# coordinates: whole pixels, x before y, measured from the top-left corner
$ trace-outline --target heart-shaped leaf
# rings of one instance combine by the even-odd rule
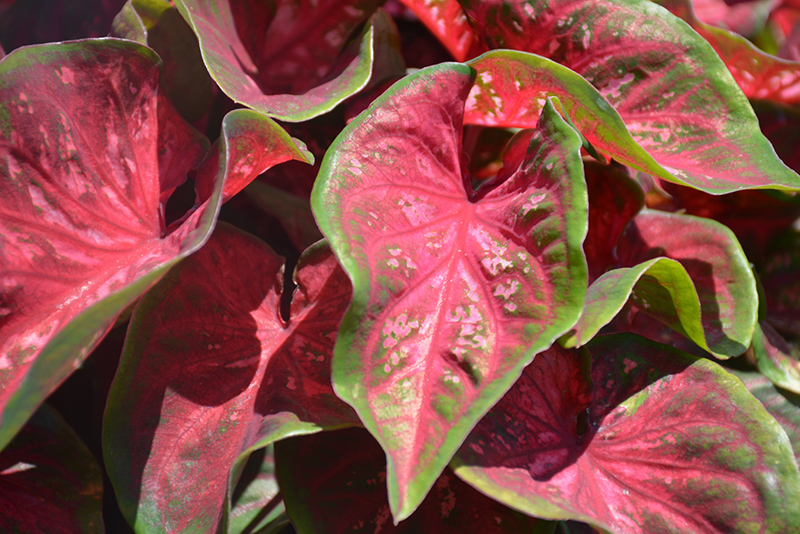
[[[526,516],[483,495],[460,480],[448,468],[437,480],[431,492],[413,515],[397,525],[393,525],[384,487],[386,476],[385,455],[373,438],[363,429],[354,428],[288,439],[276,443],[277,475],[292,523],[300,534],[324,534],[361,530],[391,534],[430,532],[456,532],[552,534],[556,524]]]
[[[59,414],[47,405],[42,406],[0,456],[0,531],[8,533],[45,532],[54,534],[103,533],[102,504],[103,481],[100,467],[93,456]]]
[[[213,96],[212,83],[203,63],[196,37],[175,7],[166,0],[129,0],[113,21],[112,36],[134,40],[155,50],[164,63],[163,75],[166,92],[180,114],[189,121],[194,121],[202,117],[210,108]]]
[[[365,87],[371,76],[374,44],[380,33],[394,31],[391,19],[384,11],[378,11],[354,42],[348,44],[351,34],[364,24],[381,2],[374,0],[325,0],[318,2],[303,0],[176,0],[176,6],[197,35],[207,69],[222,90],[234,101],[281,120],[292,122],[304,121],[327,112],[347,98]]]
[[[588,354],[554,347],[536,358],[513,388],[475,428],[452,463],[456,474],[488,495],[512,507],[540,517],[581,520],[610,531],[648,534],[654,532],[706,533],[789,532],[800,528],[800,510],[794,504],[800,496],[800,476],[790,445],[781,427],[734,377],[708,359],[697,359],[670,347],[627,334],[598,337],[588,345],[592,358],[591,382],[588,378]]]
[[[467,101],[465,116],[465,123],[496,126],[531,128],[535,126],[548,97],[557,97],[567,116],[593,148],[606,155],[611,156],[622,163],[668,180],[676,180],[663,168],[632,138],[620,116],[595,88],[578,74],[554,61],[533,54],[510,50],[501,50],[489,52],[467,63],[478,71],[478,76]]]
[[[178,116],[159,87],[159,60],[151,50],[131,42],[108,39],[22,48],[0,62],[0,96],[6,104],[0,118],[0,269],[3,273],[0,288],[0,421],[0,448],[7,443],[48,393],[70,374],[109,329],[117,315],[166,272],[169,267],[201,246],[214,226],[223,178],[217,177],[206,202],[188,216],[180,227],[166,233],[162,214],[167,198],[206,151],[207,142]]]
[[[536,132],[529,132],[529,142],[504,157],[506,168],[491,182],[474,192],[462,165],[462,115],[475,72],[466,65],[443,64],[420,71],[399,81],[343,131],[326,156],[312,194],[312,207],[320,227],[354,284],[354,295],[337,338],[333,367],[334,385],[339,396],[355,407],[362,421],[387,452],[390,507],[396,520],[407,518],[420,503],[476,420],[507,390],[527,363],[578,319],[586,285],[586,267],[581,245],[587,227],[586,196],[579,153],[580,139],[548,103]]]
[[[490,48],[508,48],[530,52],[547,57],[570,68],[594,85],[621,116],[634,139],[681,182],[714,194],[752,188],[800,189],[800,177],[785,166],[760,132],[754,113],[725,66],[708,43],[665,9],[646,0],[560,0],[532,3],[521,0],[460,0],[477,33]]]
[[[350,408],[334,395],[330,379],[330,359],[334,333],[350,297],[350,283],[325,245],[314,246],[301,257],[296,276],[298,287],[288,324],[280,319],[283,262],[262,241],[221,224],[204,248],[168,274],[138,305],[131,322],[121,363],[111,391],[104,421],[104,457],[123,513],[135,529],[215,531],[220,520],[224,531],[230,494],[250,452],[283,437],[356,424],[358,420]]]
[[[800,462],[800,395],[795,394],[777,389],[775,385],[762,374],[749,372],[734,371],[735,375],[741,379],[747,388],[764,406],[767,410],[778,422],[786,433],[792,445],[796,461]]]
[[[635,217],[618,243],[616,253],[620,266],[632,267],[657,257],[666,257],[679,261],[693,281],[700,301],[702,322],[705,341],[687,329],[688,323],[680,319],[687,336],[720,358],[736,356],[744,352],[750,344],[756,324],[759,299],[751,267],[736,238],[730,230],[712,220],[684,215],[645,210]],[[663,319],[659,313],[669,309],[651,308],[643,301],[637,303],[640,309],[673,326],[675,313],[668,313]]]

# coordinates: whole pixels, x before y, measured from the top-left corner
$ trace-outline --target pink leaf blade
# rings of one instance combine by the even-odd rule
[[[586,195],[579,155],[580,139],[549,104],[525,154],[494,185],[472,192],[461,167],[461,117],[474,72],[465,65],[441,64],[402,79],[345,129],[326,156],[312,196],[312,208],[322,230],[354,284],[354,297],[340,329],[334,356],[333,373],[336,392],[356,409],[362,421],[387,451],[390,504],[396,521],[407,517],[419,504],[471,426],[505,390],[537,351],[544,349],[577,320],[585,289],[586,265],[580,245],[586,233]]]
[[[619,113],[636,142],[675,177],[671,179],[716,195],[743,189],[772,188],[796,190],[800,187],[800,177],[777,158],[773,148],[760,132],[756,118],[747,100],[711,46],[684,23],[653,3],[641,0],[584,0],[577,2],[566,0],[534,5],[520,0],[496,0],[476,2],[463,0],[462,4],[479,36],[492,48],[511,48],[545,56],[572,69],[592,84]]]
[[[548,97],[557,97],[568,117],[594,148],[624,164],[670,181],[677,180],[665,169],[632,138],[621,117],[599,92],[579,75],[567,68],[544,57],[519,51],[505,50],[494,50],[486,53],[467,63],[478,71],[477,79],[468,99],[465,114],[465,123],[492,126],[531,128],[536,126],[543,107]]]
[[[301,122],[325,113],[366,86],[371,76],[374,43],[381,32],[391,31],[391,17],[379,10],[351,45],[347,43],[350,34],[364,23],[380,4],[374,0],[328,0],[321,4],[312,4],[305,0],[251,0],[235,2],[228,0],[178,0],[176,6],[197,35],[207,69],[222,90],[235,101],[274,118],[290,122]]]
[[[113,20],[111,36],[133,40],[150,47],[157,52],[164,63],[164,86],[169,97],[182,117],[191,122],[198,120],[209,111],[214,95],[213,83],[203,63],[196,37],[175,7],[166,0],[129,0]]]
[[[1,202],[2,248],[2,356],[0,360],[2,427],[0,446],[5,445],[48,393],[69,375],[106,333],[119,314],[173,265],[202,245],[215,224],[222,181],[218,180],[207,202],[197,208],[180,227],[164,235],[162,209],[167,197],[205,153],[208,142],[181,120],[159,88],[159,61],[152,51],[128,41],[104,39],[24,48],[6,57],[0,65],[5,73],[1,90],[12,104],[0,127],[4,157],[0,172],[3,193]]]
[[[402,0],[403,4],[414,13],[448,50],[456,61],[463,62],[469,59],[477,44],[474,34],[465,14],[457,0],[437,0],[433,1],[411,0]]]
[[[284,129],[271,119],[260,113],[250,110],[233,110],[226,115],[222,122],[222,134],[210,157],[202,163],[197,172],[196,187],[198,202],[202,202],[209,196],[219,172],[224,168],[225,182],[223,193],[223,202],[227,201],[238,193],[264,172],[277,165],[291,160],[312,164],[315,158],[306,148],[304,143],[291,137]]]
[[[792,505],[800,489],[800,477],[788,440],[779,425],[742,385],[740,381],[709,360],[693,358],[677,350],[630,335],[613,335],[596,338],[588,347],[592,357],[591,385],[582,371],[586,356],[554,348],[538,357],[508,395],[478,424],[452,463],[456,474],[500,502],[540,517],[586,521],[604,530],[643,533],[658,531],[692,533],[748,532],[754,525],[766,532],[790,531],[800,525],[800,512]],[[559,398],[570,410],[549,409],[550,397]]]
[[[214,530],[228,519],[230,493],[250,452],[283,437],[354,425],[358,420],[350,408],[335,397],[330,380],[330,357],[333,346],[332,336],[351,294],[349,282],[324,243],[311,248],[300,260],[297,273],[298,293],[288,325],[280,317],[283,262],[262,241],[221,224],[204,248],[167,275],[141,302],[134,313],[120,367],[111,390],[104,423],[104,450],[109,472],[126,518],[138,529],[192,529]],[[205,482],[202,488],[197,487],[198,476]]]
[[[792,105],[800,102],[800,62],[782,59],[763,52],[742,36],[721,28],[716,28],[700,21],[695,14],[690,0],[659,0],[657,2],[685,21],[705,39],[709,42],[726,65],[744,94],[750,99],[768,100]]]

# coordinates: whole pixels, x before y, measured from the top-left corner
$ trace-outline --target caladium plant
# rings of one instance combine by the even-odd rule
[[[758,50],[773,14],[792,3],[661,0],[388,0],[135,0],[102,3],[102,14],[81,30],[39,25],[20,35],[34,8],[20,0],[0,3],[0,195],[0,529],[4,532],[461,532],[780,533],[800,531],[800,251],[798,151],[800,64]],[[77,402],[87,383],[93,392],[91,407]]]

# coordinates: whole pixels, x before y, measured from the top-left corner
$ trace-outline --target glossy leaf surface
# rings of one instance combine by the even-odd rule
[[[667,532],[682,533],[786,532],[800,527],[800,512],[794,504],[800,493],[800,476],[788,441],[774,420],[737,379],[709,360],[693,358],[673,348],[627,334],[598,337],[588,346],[592,359],[590,381],[588,353],[554,348],[538,356],[509,393],[479,422],[452,463],[457,474],[489,495],[513,507],[541,517],[580,520],[610,531],[637,533]]]
[[[123,512],[135,529],[213,531],[224,515],[228,494],[236,479],[229,472],[239,472],[249,452],[286,436],[314,432],[322,428],[347,426],[358,422],[353,412],[333,394],[330,378],[330,357],[334,333],[350,297],[350,284],[326,246],[313,247],[301,258],[296,276],[298,290],[293,301],[290,322],[284,325],[279,314],[283,261],[258,239],[221,224],[204,248],[165,277],[139,304],[132,320],[123,357],[109,397],[104,426],[104,455]]]
[[[632,138],[620,116],[595,88],[579,75],[567,68],[543,57],[517,51],[504,50],[489,52],[467,63],[478,71],[478,76],[467,101],[465,113],[465,123],[472,124],[524,128],[531,128],[535,126],[548,97],[557,97],[570,121],[596,150],[625,164],[669,180],[675,179],[664,169]]]
[[[346,128],[328,152],[312,195],[312,207],[319,225],[354,284],[354,297],[338,335],[332,372],[337,393],[356,408],[358,415],[387,452],[389,497],[395,520],[402,520],[416,508],[476,420],[508,389],[526,363],[578,320],[586,284],[586,265],[581,246],[586,230],[586,197],[577,136],[549,104],[536,131],[503,158],[507,165],[494,181],[473,192],[463,169],[461,149],[462,112],[475,72],[465,65],[445,64],[425,69],[398,82]]]
[[[397,525],[393,525],[385,490],[385,457],[380,447],[365,430],[356,428],[289,439],[276,443],[278,477],[292,522],[300,534],[321,534],[358,531],[388,533],[457,532],[551,534],[555,525],[517,512],[483,495],[460,480],[448,468],[437,480],[429,495],[413,515]]]
[[[616,252],[620,266],[631,267],[656,257],[666,257],[679,261],[693,281],[700,301],[703,330],[707,348],[720,358],[740,355],[750,344],[757,319],[758,296],[753,275],[749,263],[736,238],[727,228],[711,220],[677,214],[646,210],[636,216],[620,240]],[[644,311],[671,325],[670,319],[659,317],[659,309],[648,309],[646,301],[636,303]]]
[[[374,0],[327,0],[313,3],[307,0],[177,0],[175,4],[197,35],[206,67],[221,89],[235,101],[273,117],[290,122],[303,121],[325,113],[364,87],[369,81],[373,64],[373,47],[378,33],[391,30],[389,16],[380,11],[352,43],[348,43],[352,33],[367,21],[380,3]]]
[[[476,33],[492,48],[511,48],[545,56],[572,69],[591,83],[619,113],[635,140],[679,180],[706,191],[718,194],[742,189],[770,187],[800,189],[800,177],[783,165],[759,130],[755,115],[725,66],[708,43],[661,7],[645,0],[557,0],[545,3],[530,3],[519,0],[463,0],[462,5],[476,28]]]
[[[137,44],[119,40],[99,40],[23,48],[8,56],[0,64],[0,93],[7,105],[0,119],[0,265],[4,274],[0,286],[3,315],[0,321],[0,405],[2,424],[0,447],[4,446],[35,408],[84,358],[111,326],[118,314],[178,261],[201,246],[213,228],[218,206],[221,175],[210,182],[208,201],[198,207],[179,228],[165,231],[162,211],[168,197],[207,150],[205,140],[181,120],[159,88],[159,60],[153,52]]]
[[[54,534],[94,534],[103,532],[103,522],[101,513],[103,485],[101,470],[95,459],[86,447],[58,413],[44,404],[23,429],[0,455],[0,531],[9,533],[24,532],[46,532]]]

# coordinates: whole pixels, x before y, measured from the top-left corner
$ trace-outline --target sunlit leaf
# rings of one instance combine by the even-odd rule
[[[705,342],[693,334],[687,335],[702,347],[722,358],[739,355],[749,346],[757,322],[758,298],[755,281],[750,265],[736,238],[729,229],[711,220],[685,215],[644,210],[635,217],[618,243],[616,253],[620,266],[632,267],[657,257],[666,257],[679,261],[691,278],[699,297]],[[639,308],[670,325],[675,314],[660,315],[669,309],[649,308],[644,298],[636,303]],[[681,320],[685,329],[688,324]]]
[[[530,52],[549,58],[575,71],[592,84],[618,112],[634,139],[680,181],[714,194],[744,189],[773,187],[794,190],[800,188],[800,177],[781,162],[759,130],[754,113],[722,61],[707,42],[663,8],[646,0],[557,0],[531,3],[520,0],[460,0],[477,33],[490,48],[508,48]]]
[[[672,348],[629,335],[601,336],[588,345],[591,356],[591,382],[588,378],[589,353],[554,348],[538,356],[509,393],[480,421],[452,462],[456,474],[490,496],[514,508],[542,518],[583,520],[608,531],[649,534],[654,532],[703,533],[789,532],[800,527],[800,510],[794,504],[800,496],[800,476],[789,442],[780,426],[734,377],[709,360],[694,358]]]
[[[351,405],[387,453],[389,500],[396,521],[404,519],[418,506],[476,420],[507,390],[527,363],[578,319],[586,285],[586,265],[581,246],[586,230],[586,195],[579,155],[580,139],[549,103],[537,128],[503,158],[506,166],[492,181],[473,192],[461,158],[462,115],[475,72],[465,65],[445,64],[427,68],[398,82],[344,130],[328,152],[312,195],[312,207],[319,225],[354,284],[354,296],[337,338],[333,367],[336,392]]]

